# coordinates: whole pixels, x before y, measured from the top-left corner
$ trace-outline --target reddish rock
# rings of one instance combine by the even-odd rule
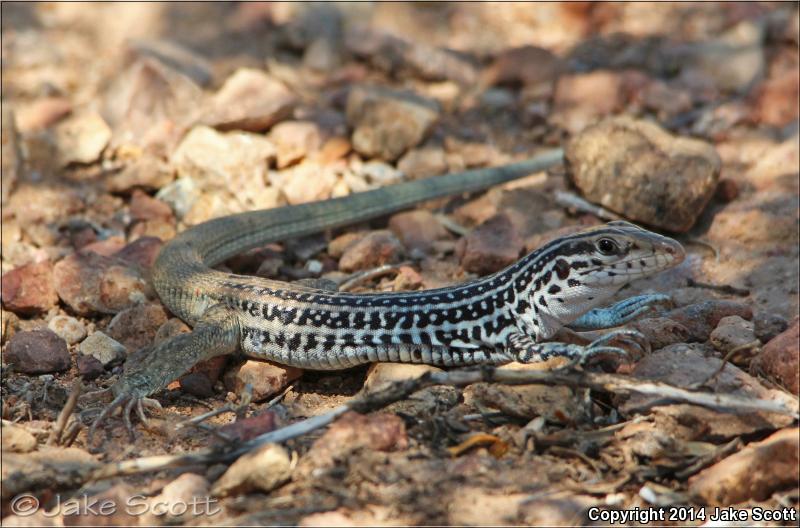
[[[68,115],[72,110],[72,105],[68,98],[53,96],[40,98],[18,109],[15,116],[17,125],[20,132],[24,134],[47,128]]]
[[[690,479],[690,492],[701,499],[703,503],[715,506],[725,506],[751,501],[766,501],[777,491],[796,487],[799,478],[798,471],[798,452],[800,448],[800,429],[790,428],[776,432],[762,441],[749,444],[743,449],[704,470]]]
[[[458,243],[457,250],[462,267],[467,271],[484,275],[497,271],[516,261],[524,247],[524,242],[510,219],[506,214],[501,213],[492,217],[472,231]]]
[[[444,151],[439,148],[421,148],[408,151],[398,162],[397,168],[410,179],[414,180],[426,178],[446,173],[448,170],[448,160]]]
[[[102,362],[93,356],[89,355],[78,355],[76,359],[76,363],[78,371],[84,380],[89,381],[97,378],[105,372]]]
[[[235,129],[256,132],[267,129],[275,123],[289,116],[298,99],[283,83],[261,70],[242,68],[229,77],[213,98],[204,122],[221,130],[230,130]]]
[[[415,210],[397,214],[391,217],[389,224],[389,228],[400,240],[406,248],[423,252],[430,252],[435,242],[448,237],[448,232],[430,211],[422,210]]]
[[[173,212],[169,205],[162,201],[152,197],[137,188],[132,195],[130,205],[130,212],[131,216],[134,220],[141,221],[156,219],[164,219],[168,220],[173,219]]]
[[[4,361],[13,366],[16,371],[28,374],[40,374],[65,371],[70,368],[70,357],[66,342],[53,332],[47,329],[32,330],[15,333],[8,342],[4,354]]]
[[[761,353],[751,364],[751,371],[756,372],[762,372],[783,386],[796,395],[800,394],[800,320],[796,319],[791,327],[768,342],[764,347]]]
[[[365,231],[350,231],[338,236],[329,242],[327,251],[330,256],[337,259],[341,257],[347,249],[366,236],[369,233]]]
[[[404,252],[403,246],[394,234],[387,230],[377,230],[369,233],[346,249],[339,260],[339,269],[346,272],[368,269],[390,263],[399,261]]]
[[[115,315],[106,329],[108,335],[121,343],[130,352],[152,344],[159,329],[167,320],[168,316],[163,306],[159,303],[149,303],[135,306],[124,310]]]
[[[242,394],[246,384],[251,384],[253,390],[252,395],[252,401],[257,402],[263,401],[283,390],[287,385],[302,375],[303,370],[294,367],[284,366],[262,361],[249,360],[238,367],[227,372],[224,377],[224,382],[227,388],[237,394]]]
[[[81,247],[82,252],[92,252],[102,256],[109,257],[120,250],[125,246],[125,242],[122,236],[112,236],[105,239],[92,241],[86,244]]]
[[[143,271],[149,271],[152,267],[164,243],[161,239],[150,236],[143,236],[128,244],[114,254],[113,256],[133,264],[138,265]]]
[[[270,130],[269,138],[276,147],[277,167],[281,169],[306,157],[311,153],[318,151],[322,143],[322,132],[317,124],[309,121],[285,121],[276,125]]]
[[[679,324],[689,332],[688,336],[692,341],[704,342],[709,339],[710,334],[719,324],[724,317],[737,316],[746,320],[752,319],[752,309],[748,305],[732,301],[723,301],[711,300],[702,303],[681,307],[666,313],[665,317]]]
[[[143,496],[135,493],[133,489],[127,485],[120,483],[102,492],[82,500],[86,501],[80,503],[85,507],[77,508],[64,508],[63,523],[65,527],[80,526],[137,526],[140,519],[135,513],[138,509],[130,505],[142,504]],[[92,509],[86,505],[95,505]]]
[[[59,261],[54,268],[54,277],[55,287],[59,297],[72,309],[83,316],[94,312],[107,313],[117,313],[146,299],[149,288],[139,271],[131,267],[123,260],[100,255],[94,252],[81,251]]]
[[[358,449],[368,449],[378,451],[394,451],[403,450],[408,447],[408,441],[405,424],[400,417],[390,414],[381,414],[363,415],[353,412],[348,412],[331,425],[325,433],[318,439],[314,443],[301,462],[305,469],[321,468],[333,466],[337,460]]]
[[[553,85],[562,70],[561,60],[549,50],[535,46],[523,46],[505,50],[498,55],[484,73],[482,81],[486,85],[522,85],[528,88],[534,88],[548,96],[552,93]]]
[[[735,315],[722,318],[709,337],[712,344],[715,348],[723,353],[727,353],[734,349],[750,344],[757,341],[754,332],[754,324],[750,321],[744,319]]]
[[[191,331],[191,329],[188,325],[178,318],[173,317],[164,322],[158,330],[154,338],[154,344],[157,344],[165,340],[173,337],[182,333],[186,333]]]
[[[583,73],[561,76],[556,85],[552,118],[556,124],[574,134],[580,131],[600,118],[612,114],[621,108],[624,103],[623,96],[623,79],[619,73],[608,71],[599,70],[589,73]]]
[[[266,411],[259,414],[238,420],[233,423],[225,425],[219,428],[219,432],[230,438],[235,442],[245,442],[254,438],[264,433],[274,430],[277,425],[277,419],[276,414],[270,411]]]
[[[419,144],[429,132],[439,117],[439,107],[435,102],[410,92],[397,91],[377,87],[355,86],[349,93],[346,110],[348,123],[353,128],[352,143],[354,149],[366,157],[377,157],[390,161],[396,159],[409,149]]]
[[[179,383],[182,390],[187,393],[199,398],[207,398],[213,396],[214,392],[213,388],[213,384],[207,376],[202,373],[189,373],[180,378]]]
[[[715,192],[722,162],[713,146],[701,140],[673,135],[652,122],[622,116],[607,119],[587,128],[570,139],[565,149],[565,159],[569,178],[587,199],[635,221],[676,232],[686,232],[691,228]]]
[[[17,314],[30,315],[46,312],[58,303],[58,298],[53,281],[53,267],[49,260],[37,263],[32,263],[14,269],[2,275],[2,303],[6,309]]]
[[[798,81],[798,72],[796,66],[786,68],[776,73],[760,85],[757,97],[756,112],[757,122],[775,126],[782,127],[798,119],[800,112],[798,104],[798,95],[800,95],[800,81]]]
[[[682,343],[687,342],[690,338],[690,334],[689,330],[679,323],[667,317],[649,317],[633,323],[633,327],[644,335],[646,339],[650,344],[653,350],[658,350],[674,343]]]

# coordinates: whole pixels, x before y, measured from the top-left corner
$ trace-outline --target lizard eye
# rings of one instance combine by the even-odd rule
[[[617,244],[614,240],[607,238],[603,238],[598,240],[596,245],[599,252],[605,255],[612,255],[618,252],[618,248]]]

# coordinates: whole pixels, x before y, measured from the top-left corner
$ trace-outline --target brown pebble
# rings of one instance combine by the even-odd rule
[[[480,225],[459,242],[456,250],[463,268],[467,271],[483,275],[495,272],[509,265],[517,260],[524,246],[523,241],[507,214],[499,213]]]
[[[768,342],[764,347],[760,355],[751,363],[751,369],[755,372],[762,372],[768,377],[773,379],[796,395],[800,394],[800,320],[795,319],[791,327]]]
[[[70,368],[70,357],[66,342],[56,334],[48,329],[37,329],[39,330],[25,331],[15,333],[8,342],[4,354],[4,361],[13,366],[16,371],[28,374],[40,374],[65,371]]]
[[[2,274],[2,303],[7,310],[22,315],[32,315],[46,312],[58,303],[58,296],[55,289],[53,278],[53,267],[49,260],[25,265]]]

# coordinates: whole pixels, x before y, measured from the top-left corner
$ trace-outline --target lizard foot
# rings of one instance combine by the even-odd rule
[[[94,436],[97,429],[100,425],[108,419],[117,408],[121,409],[124,424],[131,440],[135,440],[134,430],[131,419],[134,409],[142,424],[147,424],[147,418],[144,409],[145,406],[152,408],[162,409],[160,403],[153,399],[138,395],[135,391],[129,390],[125,390],[124,387],[119,387],[119,382],[110,388],[86,394],[86,398],[93,398],[100,397],[107,394],[114,394],[114,399],[106,405],[98,417],[93,421],[88,433],[87,442],[89,446],[93,445]]]
[[[652,350],[649,342],[644,335],[635,330],[627,329],[620,329],[609,332],[586,346],[580,356],[579,364],[584,364],[600,356],[610,354],[626,358],[629,356],[629,352],[617,344],[621,345],[626,344],[635,348],[642,354],[649,354]]]

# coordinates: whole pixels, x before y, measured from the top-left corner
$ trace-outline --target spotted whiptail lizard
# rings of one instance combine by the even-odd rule
[[[461,285],[425,291],[361,294],[327,291],[271,280],[216,271],[212,267],[245,250],[287,238],[297,237],[381,216],[433,198],[475,191],[540,171],[562,161],[560,148],[516,164],[459,173],[396,185],[326,201],[243,213],[212,220],[188,229],[164,246],[153,267],[154,288],[170,311],[193,326],[193,331],[152,346],[142,362],[127,365],[124,374],[110,389],[116,397],[95,422],[91,432],[114,408],[125,405],[123,416],[130,431],[130,414],[135,408],[143,419],[142,399],[170,383],[200,361],[239,350],[252,357],[309,369],[342,369],[373,361],[423,363],[446,366],[540,361],[556,356],[579,359],[606,352],[622,352],[609,344],[614,337],[632,337],[631,331],[612,332],[586,346],[545,341],[566,325],[577,330],[609,328],[626,323],[666,296],[646,295],[629,298],[607,308],[598,308],[628,282],[674,266],[685,257],[680,243],[622,221],[551,241],[500,272]]]

